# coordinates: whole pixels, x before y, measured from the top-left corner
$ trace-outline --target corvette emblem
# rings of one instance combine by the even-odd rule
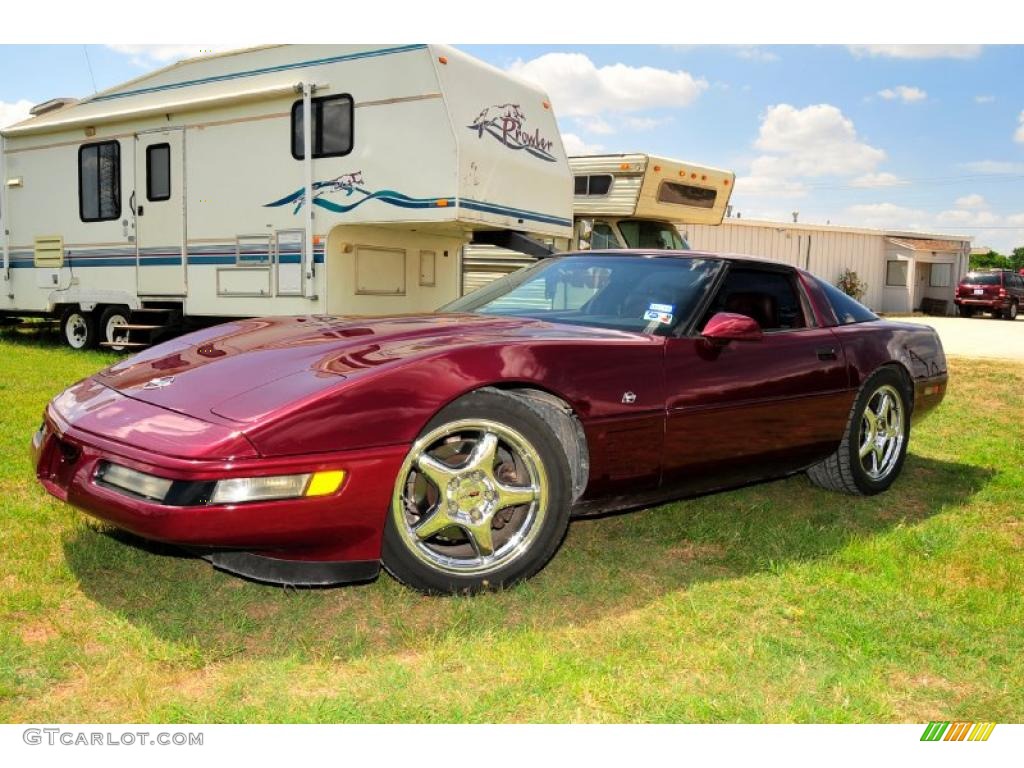
[[[636,402],[637,396],[634,392],[628,391],[623,394],[621,401],[624,404],[632,404]]]
[[[167,376],[163,377],[159,377],[151,379],[144,384],[143,389],[149,390],[163,388],[170,386],[174,380],[174,376]]]

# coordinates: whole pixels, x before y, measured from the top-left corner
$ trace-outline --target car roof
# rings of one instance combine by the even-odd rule
[[[571,251],[554,253],[549,257],[578,256],[622,256],[642,258],[670,258],[679,259],[702,258],[711,258],[733,262],[767,266],[775,268],[787,268],[801,271],[798,267],[778,261],[744,254],[698,250],[685,250],[681,251],[654,249],[593,249],[595,250]]]

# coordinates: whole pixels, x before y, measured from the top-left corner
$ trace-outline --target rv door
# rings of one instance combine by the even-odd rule
[[[185,146],[183,129],[175,128],[141,132],[135,136],[135,185],[131,200],[136,226],[137,264],[137,288],[139,296],[184,296],[187,288],[187,262],[185,210],[186,190],[184,152]]]

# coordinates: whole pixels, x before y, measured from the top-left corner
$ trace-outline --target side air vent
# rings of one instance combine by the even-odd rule
[[[62,236],[41,236],[34,239],[34,266],[48,268],[59,268],[63,266],[64,246]]]

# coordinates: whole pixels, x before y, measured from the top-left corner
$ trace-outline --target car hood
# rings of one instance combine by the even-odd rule
[[[352,378],[368,375],[419,357],[432,356],[454,348],[529,339],[624,337],[621,332],[562,326],[530,319],[461,314],[428,314],[368,318],[312,316],[256,318],[225,323],[156,346],[96,374],[96,380],[126,396],[198,418],[242,422],[256,421],[286,404],[295,404],[342,386]]]

